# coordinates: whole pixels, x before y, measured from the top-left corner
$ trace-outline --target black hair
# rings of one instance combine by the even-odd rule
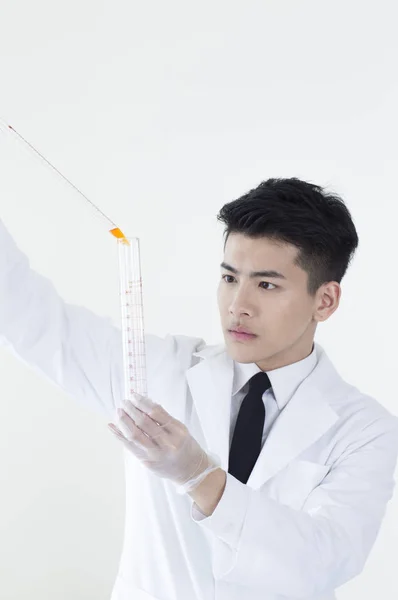
[[[314,296],[319,287],[325,282],[334,281],[340,283],[351,261],[359,242],[357,232],[350,213],[342,198],[337,195],[327,192],[320,186],[295,178],[270,178],[239,198],[224,205],[217,216],[217,220],[225,224],[224,236],[226,234],[224,249],[230,233],[239,233],[252,238],[266,237],[279,243],[288,243],[300,248],[294,263],[308,273],[307,291],[309,295]]]

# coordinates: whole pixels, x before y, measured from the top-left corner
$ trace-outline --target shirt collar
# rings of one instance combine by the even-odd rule
[[[272,388],[279,410],[283,409],[291,398],[302,381],[311,373],[317,362],[316,346],[314,342],[312,351],[308,356],[301,360],[291,364],[266,372],[270,380]],[[243,386],[247,384],[250,378],[262,370],[254,363],[239,363],[234,360],[234,375],[232,391],[232,396],[240,391]]]

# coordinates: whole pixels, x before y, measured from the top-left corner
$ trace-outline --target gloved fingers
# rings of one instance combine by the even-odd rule
[[[136,392],[132,394],[132,398],[131,402],[139,409],[144,412],[148,414],[150,414],[153,409],[156,405],[149,397],[141,395]],[[125,402],[130,402],[127,400],[125,400]]]
[[[172,425],[175,420],[162,406],[153,402],[150,398],[134,393],[132,402],[127,401],[128,404],[132,404],[141,411],[146,414],[160,426],[166,428]]]
[[[154,439],[160,437],[162,434],[162,427],[147,414],[138,409],[135,405],[128,401],[123,404],[123,409],[135,424],[138,427],[150,437]]]
[[[108,427],[117,438],[122,442],[124,446],[138,458],[140,459],[144,458],[146,454],[146,450],[138,446],[132,441],[128,440],[116,426],[112,423],[108,423]]]
[[[126,440],[125,439],[122,433],[118,427],[117,427],[112,423],[108,423],[108,428],[122,441]]]
[[[130,416],[124,409],[118,408],[117,411],[117,424],[122,434],[127,441],[136,443],[139,446],[146,448],[152,448],[157,447],[157,443],[147,436],[134,421]]]

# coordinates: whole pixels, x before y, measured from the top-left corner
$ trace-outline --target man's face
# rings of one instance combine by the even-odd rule
[[[310,354],[317,322],[326,318],[337,308],[340,285],[333,281],[330,287],[321,286],[313,299],[307,292],[307,273],[293,263],[299,248],[289,244],[281,244],[266,238],[253,239],[237,233],[229,234],[225,248],[223,262],[239,270],[239,275],[221,266],[217,296],[222,328],[228,354],[237,362],[246,363],[254,362],[263,370],[270,370],[301,360]],[[254,338],[245,340],[236,340],[229,331],[239,325],[258,335]],[[270,270],[281,273],[284,278],[274,276],[250,277],[250,272]]]

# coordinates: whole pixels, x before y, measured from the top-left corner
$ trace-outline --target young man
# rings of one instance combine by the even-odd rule
[[[110,426],[126,451],[126,524],[123,553],[111,600],[265,600],[296,598],[334,600],[334,590],[361,572],[374,543],[394,488],[394,473],[398,451],[398,419],[375,400],[341,378],[322,347],[314,341],[317,324],[329,318],[338,307],[341,291],[340,284],[359,242],[348,208],[339,197],[326,193],[321,187],[294,178],[267,180],[246,195],[224,206],[217,218],[226,224],[226,237],[217,298],[225,343],[208,347],[203,339],[179,335],[146,335],[148,397],[137,396],[134,402],[123,402],[123,363],[120,331],[86,309],[64,303],[48,280],[33,271],[0,221],[0,332],[17,356],[46,375],[69,394],[112,419]]]

